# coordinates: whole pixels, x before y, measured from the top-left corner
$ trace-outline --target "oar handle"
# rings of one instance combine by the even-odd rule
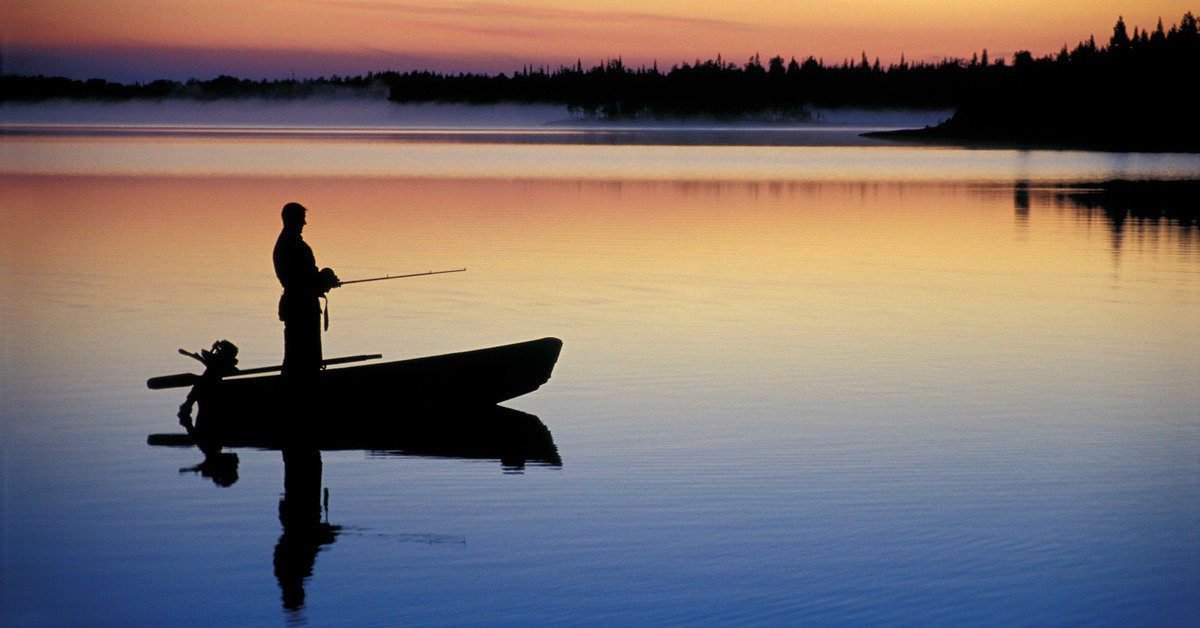
[[[192,373],[180,373],[176,374],[153,377],[147,380],[147,386],[151,389],[160,389],[186,387],[194,385],[202,381],[203,376]],[[377,359],[381,358],[382,354],[370,354],[328,359],[323,361],[323,365],[327,366],[348,363]],[[229,375],[231,377],[281,371],[282,365],[263,367],[241,370]]]

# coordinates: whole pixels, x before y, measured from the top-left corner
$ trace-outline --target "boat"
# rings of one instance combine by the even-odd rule
[[[279,448],[296,445],[332,448],[338,442],[376,441],[403,426],[427,423],[432,416],[465,416],[534,391],[549,380],[563,345],[558,338],[544,338],[502,346],[412,359],[328,368],[304,377],[242,373],[215,379],[192,375],[195,386],[192,393],[198,405],[198,415],[191,436],[206,449],[241,446]],[[150,379],[150,388],[163,388],[162,380],[182,381],[182,375]],[[256,373],[272,369],[252,369]]]

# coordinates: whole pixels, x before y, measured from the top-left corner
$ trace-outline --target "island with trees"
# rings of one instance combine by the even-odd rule
[[[888,140],[951,144],[1134,151],[1200,151],[1194,84],[1200,73],[1200,27],[1189,11],[1176,26],[1129,30],[1119,17],[1106,44],[1097,44],[1094,37],[1040,59],[1023,50],[1010,59],[989,57],[986,50],[970,59],[949,58],[936,62],[901,61],[885,66],[866,55],[831,65],[815,58],[752,57],[740,64],[720,58],[678,64],[665,71],[656,65],[629,67],[618,57],[586,69],[581,61],[552,69],[528,66],[509,75],[385,71],[362,76],[253,81],[223,75],[214,79],[123,84],[97,79],[82,81],[60,77],[0,75],[0,102],[31,102],[59,99],[114,101],[138,99],[179,99],[200,100],[342,96],[384,98],[396,103],[554,104],[563,106],[571,119],[616,122],[678,120],[752,121],[760,124],[809,122],[817,110],[843,108],[955,110],[953,117],[934,127],[869,134]]]

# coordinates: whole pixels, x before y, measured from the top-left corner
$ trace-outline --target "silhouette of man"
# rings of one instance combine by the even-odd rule
[[[283,289],[279,305],[279,318],[284,324],[284,358],[282,368],[284,375],[309,374],[319,371],[322,366],[320,308],[319,297],[341,284],[331,269],[318,270],[312,250],[302,237],[307,209],[298,203],[288,203],[282,210],[283,227],[273,251],[274,269]]]

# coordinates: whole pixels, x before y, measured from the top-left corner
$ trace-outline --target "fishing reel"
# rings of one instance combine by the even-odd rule
[[[331,289],[341,286],[342,283],[331,268],[326,267],[320,270],[318,277],[322,294],[326,293]]]

